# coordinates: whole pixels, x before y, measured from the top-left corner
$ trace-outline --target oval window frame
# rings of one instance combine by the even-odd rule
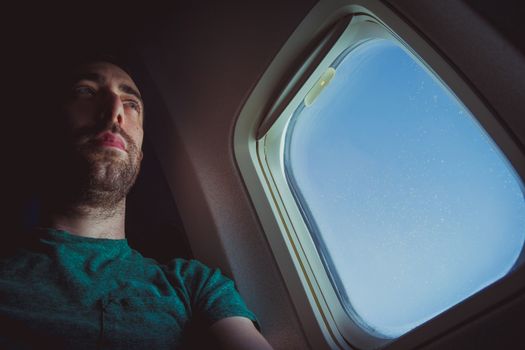
[[[452,328],[486,309],[490,305],[514,295],[525,286],[525,270],[521,264],[524,259],[523,250],[513,270],[497,282],[399,338],[393,341],[373,336],[352,321],[342,310],[327,277],[313,243],[296,204],[288,190],[282,166],[284,133],[294,108],[309,90],[341,50],[340,43],[346,48],[358,35],[355,25],[366,23],[376,25],[365,32],[394,38],[430,67],[436,76],[440,78],[472,113],[510,161],[522,180],[525,176],[525,158],[514,138],[501,124],[499,119],[485,104],[476,91],[446,59],[400,17],[379,1],[369,0],[352,1],[322,1],[315,7],[270,66],[250,95],[240,112],[234,136],[234,150],[239,167],[276,259],[304,328],[310,330],[306,335],[315,348],[357,348],[369,349],[387,346],[388,350],[416,346],[429,338]],[[305,81],[301,88],[294,90],[289,87],[293,80],[283,90],[279,79],[267,77],[287,69],[285,62],[293,61],[286,50],[297,53],[297,36],[302,35],[312,40],[320,31],[304,30],[314,22],[321,23],[320,30],[325,30],[349,15],[353,16],[347,29],[354,26],[352,32],[341,36]],[[298,91],[279,115],[265,134],[258,135],[259,127],[267,117],[267,100],[275,97],[274,90],[281,91],[278,99],[283,100],[283,94]],[[298,75],[306,73],[300,69]]]

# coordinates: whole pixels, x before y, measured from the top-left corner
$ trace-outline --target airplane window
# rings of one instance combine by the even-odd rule
[[[504,276],[512,269],[520,254],[525,240],[525,204],[521,181],[508,161],[470,113],[442,82],[421,62],[396,41],[372,38],[346,50],[332,64],[331,79],[322,92],[309,97],[297,108],[287,129],[284,159],[286,177],[339,297],[349,315],[365,329],[387,338],[398,337],[465,299]]]

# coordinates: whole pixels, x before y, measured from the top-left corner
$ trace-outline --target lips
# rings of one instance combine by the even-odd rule
[[[104,147],[111,147],[119,149],[126,152],[126,148],[125,143],[121,136],[110,132],[103,132],[96,140],[97,144]]]

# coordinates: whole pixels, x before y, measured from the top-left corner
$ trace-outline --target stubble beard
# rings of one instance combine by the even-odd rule
[[[56,178],[57,182],[54,187],[58,190],[52,199],[54,210],[67,214],[95,213],[102,218],[109,217],[122,207],[121,205],[134,183],[138,175],[142,156],[139,148],[127,134],[117,128],[112,128],[113,132],[120,134],[126,142],[127,146],[126,153],[111,147],[102,147],[95,142],[94,134],[84,136],[79,139],[76,147],[72,147],[71,152],[63,158],[63,167],[66,172]]]
[[[86,183],[79,188],[83,190],[79,194],[78,202],[84,206],[103,209],[108,212],[117,207],[120,202],[124,199],[135,182],[139,172],[138,155],[135,150],[130,147],[125,155],[118,150],[110,148],[90,150],[84,154],[86,162],[87,174]]]

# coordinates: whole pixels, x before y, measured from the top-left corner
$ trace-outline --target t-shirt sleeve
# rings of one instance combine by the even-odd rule
[[[192,317],[210,326],[215,322],[221,319],[229,317],[238,316],[245,317],[253,321],[256,327],[260,329],[257,319],[253,312],[249,310],[236,288],[233,281],[222,274],[220,270],[210,268],[196,260],[179,260],[176,264],[176,272],[182,280],[189,296],[192,310]]]

